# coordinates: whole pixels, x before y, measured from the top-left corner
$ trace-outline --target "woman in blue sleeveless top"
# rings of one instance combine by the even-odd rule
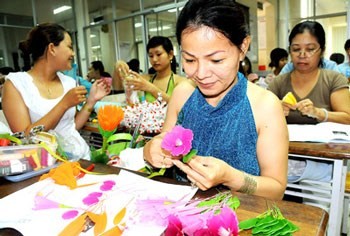
[[[274,94],[248,81],[238,70],[240,61],[244,59],[250,43],[250,39],[243,13],[233,0],[192,0],[187,2],[178,19],[176,33],[178,41],[182,48],[182,61],[184,70],[191,81],[179,84],[175,89],[169,103],[166,120],[161,134],[157,136],[147,143],[144,149],[144,159],[156,168],[165,167],[169,168],[175,165],[191,182],[203,190],[219,185],[223,185],[227,187],[233,192],[239,191],[244,193],[257,195],[272,199],[282,199],[287,184],[288,132],[281,104]],[[177,124],[193,131],[194,135],[192,148],[199,150],[197,155],[188,162],[184,163],[171,155],[165,150],[161,148],[162,139]]]

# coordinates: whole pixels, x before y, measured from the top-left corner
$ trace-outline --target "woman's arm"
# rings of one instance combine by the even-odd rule
[[[330,98],[332,111],[328,111],[328,117],[327,121],[332,122],[347,124],[350,124],[350,92],[348,88],[344,88],[335,91],[332,93]]]
[[[252,102],[254,117],[255,118],[258,131],[257,154],[259,164],[261,171],[261,176],[255,177],[257,181],[257,189],[255,194],[258,195],[275,199],[282,199],[287,183],[288,157],[289,143],[288,130],[285,118],[281,104],[278,98],[273,93],[266,91],[262,91],[266,94],[263,96],[254,97],[259,101]]]

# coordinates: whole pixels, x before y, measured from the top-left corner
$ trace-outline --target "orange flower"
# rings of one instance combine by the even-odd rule
[[[124,117],[124,112],[121,107],[113,105],[106,105],[99,108],[97,118],[98,118],[98,122],[101,128],[106,131],[114,131],[118,126],[123,119]]]

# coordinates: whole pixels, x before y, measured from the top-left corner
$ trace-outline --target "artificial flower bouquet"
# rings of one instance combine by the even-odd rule
[[[130,129],[134,129],[138,128],[138,132],[141,134],[158,134],[161,130],[164,123],[166,112],[166,103],[160,96],[155,102],[142,101],[141,103],[137,103],[131,106],[129,105],[124,108],[124,119],[122,123],[125,127]]]

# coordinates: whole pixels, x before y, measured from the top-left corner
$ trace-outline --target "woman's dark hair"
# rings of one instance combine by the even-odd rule
[[[239,73],[240,71],[243,75],[247,76],[252,73],[252,67],[250,59],[246,56],[245,57],[243,60],[243,61],[240,62],[239,67]],[[247,71],[245,71],[243,66],[246,65],[244,64],[248,65],[248,67]]]
[[[138,73],[140,72],[140,61],[136,58],[131,59],[128,63],[127,61],[127,63],[129,67],[132,71],[134,71]]]
[[[233,0],[190,0],[185,5],[178,18],[176,28],[176,35],[179,45],[181,45],[182,32],[187,29],[190,30],[195,30],[203,26],[206,26],[215,30],[221,33],[231,41],[235,45],[240,48],[243,41],[249,34],[248,26],[246,22],[244,13],[240,6]]]
[[[307,31],[313,36],[316,38],[318,43],[319,43],[322,53],[325,51],[326,40],[325,33],[324,29],[321,24],[315,21],[304,21],[295,25],[291,32],[289,36],[289,49],[295,36],[298,34],[301,34]],[[320,63],[319,61],[319,66],[324,67],[323,59],[321,58]]]
[[[270,53],[270,58],[271,62],[269,63],[269,67],[278,67],[279,65],[279,61],[283,58],[288,58],[288,54],[287,50],[286,50],[282,48],[274,48]]]
[[[101,75],[105,70],[103,63],[100,61],[93,61],[91,62],[91,66],[92,66],[94,70],[98,70],[100,74]]]
[[[63,39],[64,41],[65,33],[69,33],[63,27],[55,23],[43,23],[38,25],[31,29],[27,36],[26,40],[21,42],[19,45],[19,49],[21,50],[24,55],[31,55],[32,61],[33,63],[37,61],[45,52],[49,44],[52,43],[57,47],[60,43]]]
[[[329,59],[332,61],[336,62],[337,64],[338,65],[344,62],[345,58],[345,56],[343,54],[339,53],[333,53],[331,54]]]
[[[346,40],[346,41],[344,45],[344,49],[347,50],[350,48],[350,39]]]
[[[167,53],[169,54],[170,52],[174,50],[173,47],[173,45],[170,39],[166,37],[160,36],[153,36],[149,41],[146,48],[147,49],[147,53],[151,48],[159,47],[157,46],[162,46]],[[175,56],[174,56],[171,62],[171,69],[175,74],[177,65]]]

